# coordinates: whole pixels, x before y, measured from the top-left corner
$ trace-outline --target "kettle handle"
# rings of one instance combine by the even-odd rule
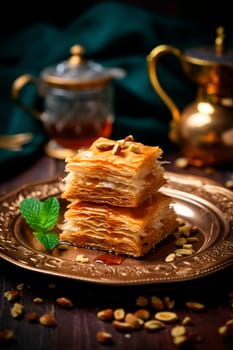
[[[166,54],[172,54],[176,56],[181,60],[182,54],[180,50],[173,46],[169,45],[160,45],[152,49],[152,50],[147,57],[148,68],[148,72],[150,80],[151,83],[154,89],[167,106],[171,112],[172,114],[173,120],[176,124],[180,119],[180,112],[178,108],[171,98],[168,95],[162,87],[159,81],[158,77],[157,68],[157,64],[160,57]]]
[[[21,94],[23,89],[27,84],[31,83],[35,85],[38,90],[39,88],[39,84],[37,79],[31,75],[29,74],[24,74],[15,79],[15,80],[12,85],[12,91],[11,89],[13,99],[22,109],[28,113],[32,114],[35,117],[40,120],[41,118],[41,112],[40,112],[24,103],[22,100],[22,96]]]

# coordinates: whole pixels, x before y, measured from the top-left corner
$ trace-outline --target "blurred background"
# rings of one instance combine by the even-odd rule
[[[5,2],[4,8],[1,11],[0,33],[1,37],[5,37],[34,24],[37,22],[48,22],[60,27],[64,27],[68,25],[89,8],[97,4],[109,2],[105,1],[85,0],[87,1],[78,1],[74,3],[70,1],[62,2],[57,4],[50,2],[26,2],[22,1],[18,3]],[[129,4],[135,5],[143,8],[158,14],[174,17],[181,17],[193,20],[199,22],[201,26],[211,33],[215,30],[216,26],[222,25],[226,28],[226,32],[229,32],[233,26],[231,5],[229,1],[223,0],[217,3],[209,0],[204,1],[198,0],[189,2],[185,0],[119,0],[118,3]]]
[[[137,140],[150,144],[160,144],[162,148],[173,147],[168,138],[169,123],[171,119],[171,113],[152,88],[149,80],[146,62],[146,57],[153,48],[160,44],[171,44],[182,50],[196,46],[209,45],[214,46],[217,26],[224,26],[226,35],[226,44],[233,48],[233,23],[230,2],[223,0],[219,3],[211,1],[157,0],[147,0],[101,1],[87,0],[74,2],[68,1],[56,3],[48,2],[7,2],[1,10],[0,33],[0,134],[23,132],[33,132],[34,136],[33,141],[28,147],[17,153],[8,152],[0,150],[0,164],[5,165],[11,165],[19,168],[24,167],[40,155],[46,141],[46,136],[40,122],[21,109],[12,101],[11,90],[14,80],[22,74],[29,73],[39,77],[42,70],[48,66],[57,64],[70,56],[70,49],[72,45],[79,44],[85,47],[87,57],[107,67],[119,67],[124,69],[127,73],[124,79],[113,81],[115,94],[114,99],[116,119],[113,130],[113,138],[120,138],[132,133]],[[180,109],[195,99],[196,85],[189,80],[184,74],[177,59],[165,60],[161,67],[161,73],[169,91]],[[28,101],[35,100],[31,89],[26,97]]]

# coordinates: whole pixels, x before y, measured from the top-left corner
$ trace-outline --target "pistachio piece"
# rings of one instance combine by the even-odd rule
[[[125,137],[124,140],[124,141],[128,142],[126,141],[134,141],[134,139],[133,135],[129,135]]]
[[[112,150],[112,154],[117,155],[119,155],[121,153],[122,147],[121,148],[120,144],[116,143],[113,148]]]
[[[175,327],[171,329],[171,334],[173,337],[182,336],[186,334],[186,328],[182,325],[179,325],[175,326]]]
[[[205,308],[205,305],[201,303],[193,301],[189,301],[185,303],[186,307],[191,310],[194,311],[199,311]]]
[[[108,143],[100,142],[96,144],[96,148],[100,150],[101,151],[105,151],[112,150],[114,146],[114,144],[112,143]]]
[[[165,322],[169,322],[167,323],[174,322],[179,319],[178,318],[177,314],[175,312],[167,311],[160,311],[162,312],[158,312],[155,314],[155,318],[160,321]]]
[[[138,146],[134,144],[130,144],[129,148],[129,152],[130,151],[134,153],[140,154],[141,152],[140,146],[139,148]]]
[[[138,310],[134,312],[134,314],[136,317],[141,319],[145,321],[149,319],[150,317],[150,311],[146,309],[138,309]]]
[[[151,296],[150,300],[151,306],[154,308],[152,309],[161,310],[164,308],[164,304],[163,300],[156,296]]]
[[[128,322],[122,321],[113,320],[112,324],[114,328],[118,330],[119,331],[124,332],[128,332],[132,330],[132,328],[130,324]]]
[[[39,318],[39,323],[44,326],[51,327],[57,326],[55,325],[57,324],[55,319],[52,314],[47,313],[43,315]]]
[[[113,339],[112,334],[108,332],[104,331],[100,331],[96,333],[96,337],[98,342],[102,344],[108,344],[112,343]]]
[[[125,310],[123,308],[119,308],[115,310],[114,311],[114,319],[120,321],[124,320],[125,316]]]
[[[133,314],[131,313],[127,313],[125,317],[125,322],[129,324],[130,324],[131,328],[134,329],[138,329],[143,325],[143,321],[142,319],[137,317]]]
[[[162,329],[165,327],[165,324],[162,322],[158,320],[149,320],[144,323],[144,328],[149,331],[154,331]]]
[[[97,314],[97,318],[104,321],[109,321],[113,319],[114,315],[113,310],[109,308],[110,309],[105,309],[98,312]]]
[[[148,306],[149,302],[149,299],[147,297],[143,296],[138,296],[140,297],[137,297],[136,301],[136,305],[140,307],[144,307]]]
[[[168,254],[165,258],[165,262],[173,262],[176,258],[176,254],[175,253],[172,253]]]

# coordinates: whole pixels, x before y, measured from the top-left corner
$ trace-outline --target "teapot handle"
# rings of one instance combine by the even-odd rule
[[[22,96],[21,94],[23,89],[27,84],[31,83],[35,85],[38,90],[39,88],[39,84],[37,79],[31,75],[29,74],[24,74],[15,79],[15,80],[12,85],[12,97],[15,102],[26,112],[31,114],[35,117],[40,120],[41,118],[41,112],[40,112],[24,103],[22,100]]]
[[[177,123],[180,119],[180,112],[178,108],[171,98],[168,95],[162,87],[159,81],[158,77],[157,68],[157,64],[160,57],[166,54],[172,54],[176,56],[181,60],[182,54],[182,52],[178,49],[170,45],[160,45],[152,49],[152,50],[147,57],[148,68],[148,72],[150,80],[151,83],[154,89],[167,106],[169,109],[171,111],[174,123]]]

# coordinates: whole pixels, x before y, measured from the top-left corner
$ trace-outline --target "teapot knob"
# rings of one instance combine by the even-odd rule
[[[71,47],[70,52],[72,56],[70,57],[69,62],[70,65],[75,66],[83,64],[85,61],[83,56],[85,51],[83,47],[80,45],[76,44]]]
[[[224,50],[224,43],[225,35],[224,28],[221,26],[217,28],[216,32],[217,36],[215,40],[215,46],[216,54],[218,55],[222,55]]]

